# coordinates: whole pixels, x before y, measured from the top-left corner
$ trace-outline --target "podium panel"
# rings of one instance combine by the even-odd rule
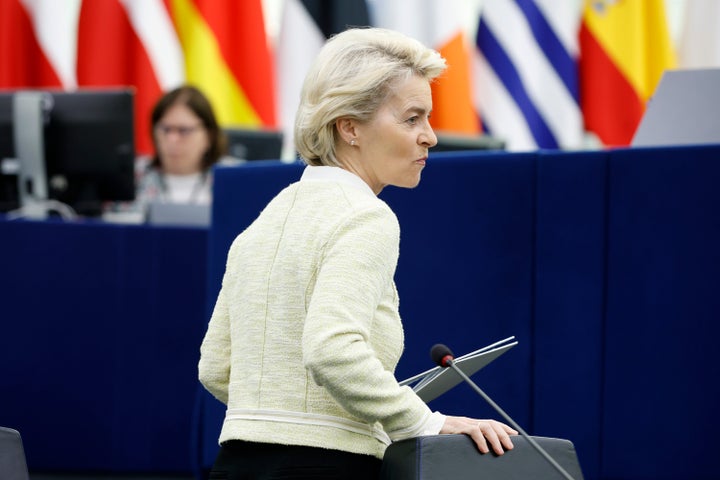
[[[24,451],[21,437],[19,432],[11,428],[4,427],[0,427],[0,471],[4,480],[29,480],[29,476],[26,464]]]
[[[513,437],[514,448],[499,456],[492,453],[480,454],[473,441],[467,435],[434,435],[414,438],[394,443],[385,452],[380,479],[385,480],[446,480],[450,478],[457,480],[471,479],[516,480],[532,479],[537,480],[562,478],[550,463],[522,436]],[[532,438],[576,480],[584,479],[573,444],[568,440],[536,436]]]

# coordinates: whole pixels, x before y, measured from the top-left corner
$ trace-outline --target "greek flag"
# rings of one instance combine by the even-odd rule
[[[582,12],[575,2],[558,2],[554,0],[491,0],[485,2],[480,14],[476,40],[477,47],[474,58],[474,87],[475,107],[488,134],[504,140],[508,150],[519,151],[540,149],[570,149],[583,147],[583,125],[579,97],[578,62],[578,30]]]

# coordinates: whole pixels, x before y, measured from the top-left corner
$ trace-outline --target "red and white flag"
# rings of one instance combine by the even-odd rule
[[[69,90],[85,87],[130,87],[135,89],[135,142],[138,153],[149,153],[152,149],[149,128],[149,119],[151,108],[163,92],[184,82],[184,59],[174,27],[164,0],[0,0],[0,88],[58,88]]]
[[[78,23],[77,68],[78,85],[82,87],[113,87],[130,86],[135,88],[135,138],[136,150],[140,153],[151,152],[150,113],[154,104],[164,91],[179,85],[184,81],[184,71],[182,51],[169,15],[162,0],[105,0],[105,1],[83,1]]]
[[[81,0],[69,0],[61,2],[54,0],[1,0],[0,5],[0,88],[50,87],[73,88],[77,85],[75,72],[77,39],[76,32]]]

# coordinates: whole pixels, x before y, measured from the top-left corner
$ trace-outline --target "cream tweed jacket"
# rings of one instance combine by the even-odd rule
[[[219,443],[233,439],[328,448],[381,457],[390,441],[425,434],[437,434],[445,418],[431,410],[409,387],[399,387],[393,372],[403,349],[403,332],[398,310],[398,297],[393,278],[398,258],[399,226],[393,211],[357,176],[338,167],[306,167],[301,180],[286,188],[271,201],[252,224],[234,240],[229,252],[223,283],[201,347],[199,377],[206,389],[227,406]]]

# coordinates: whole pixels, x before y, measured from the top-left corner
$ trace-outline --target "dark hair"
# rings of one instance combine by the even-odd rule
[[[151,114],[151,135],[155,152],[151,163],[152,167],[161,168],[161,164],[157,152],[158,150],[154,131],[158,123],[170,107],[179,104],[183,104],[192,110],[201,120],[208,134],[210,145],[202,160],[203,171],[207,170],[225,154],[227,149],[227,140],[225,134],[219,126],[208,98],[197,88],[188,84],[174,89],[164,94],[156,103]]]

